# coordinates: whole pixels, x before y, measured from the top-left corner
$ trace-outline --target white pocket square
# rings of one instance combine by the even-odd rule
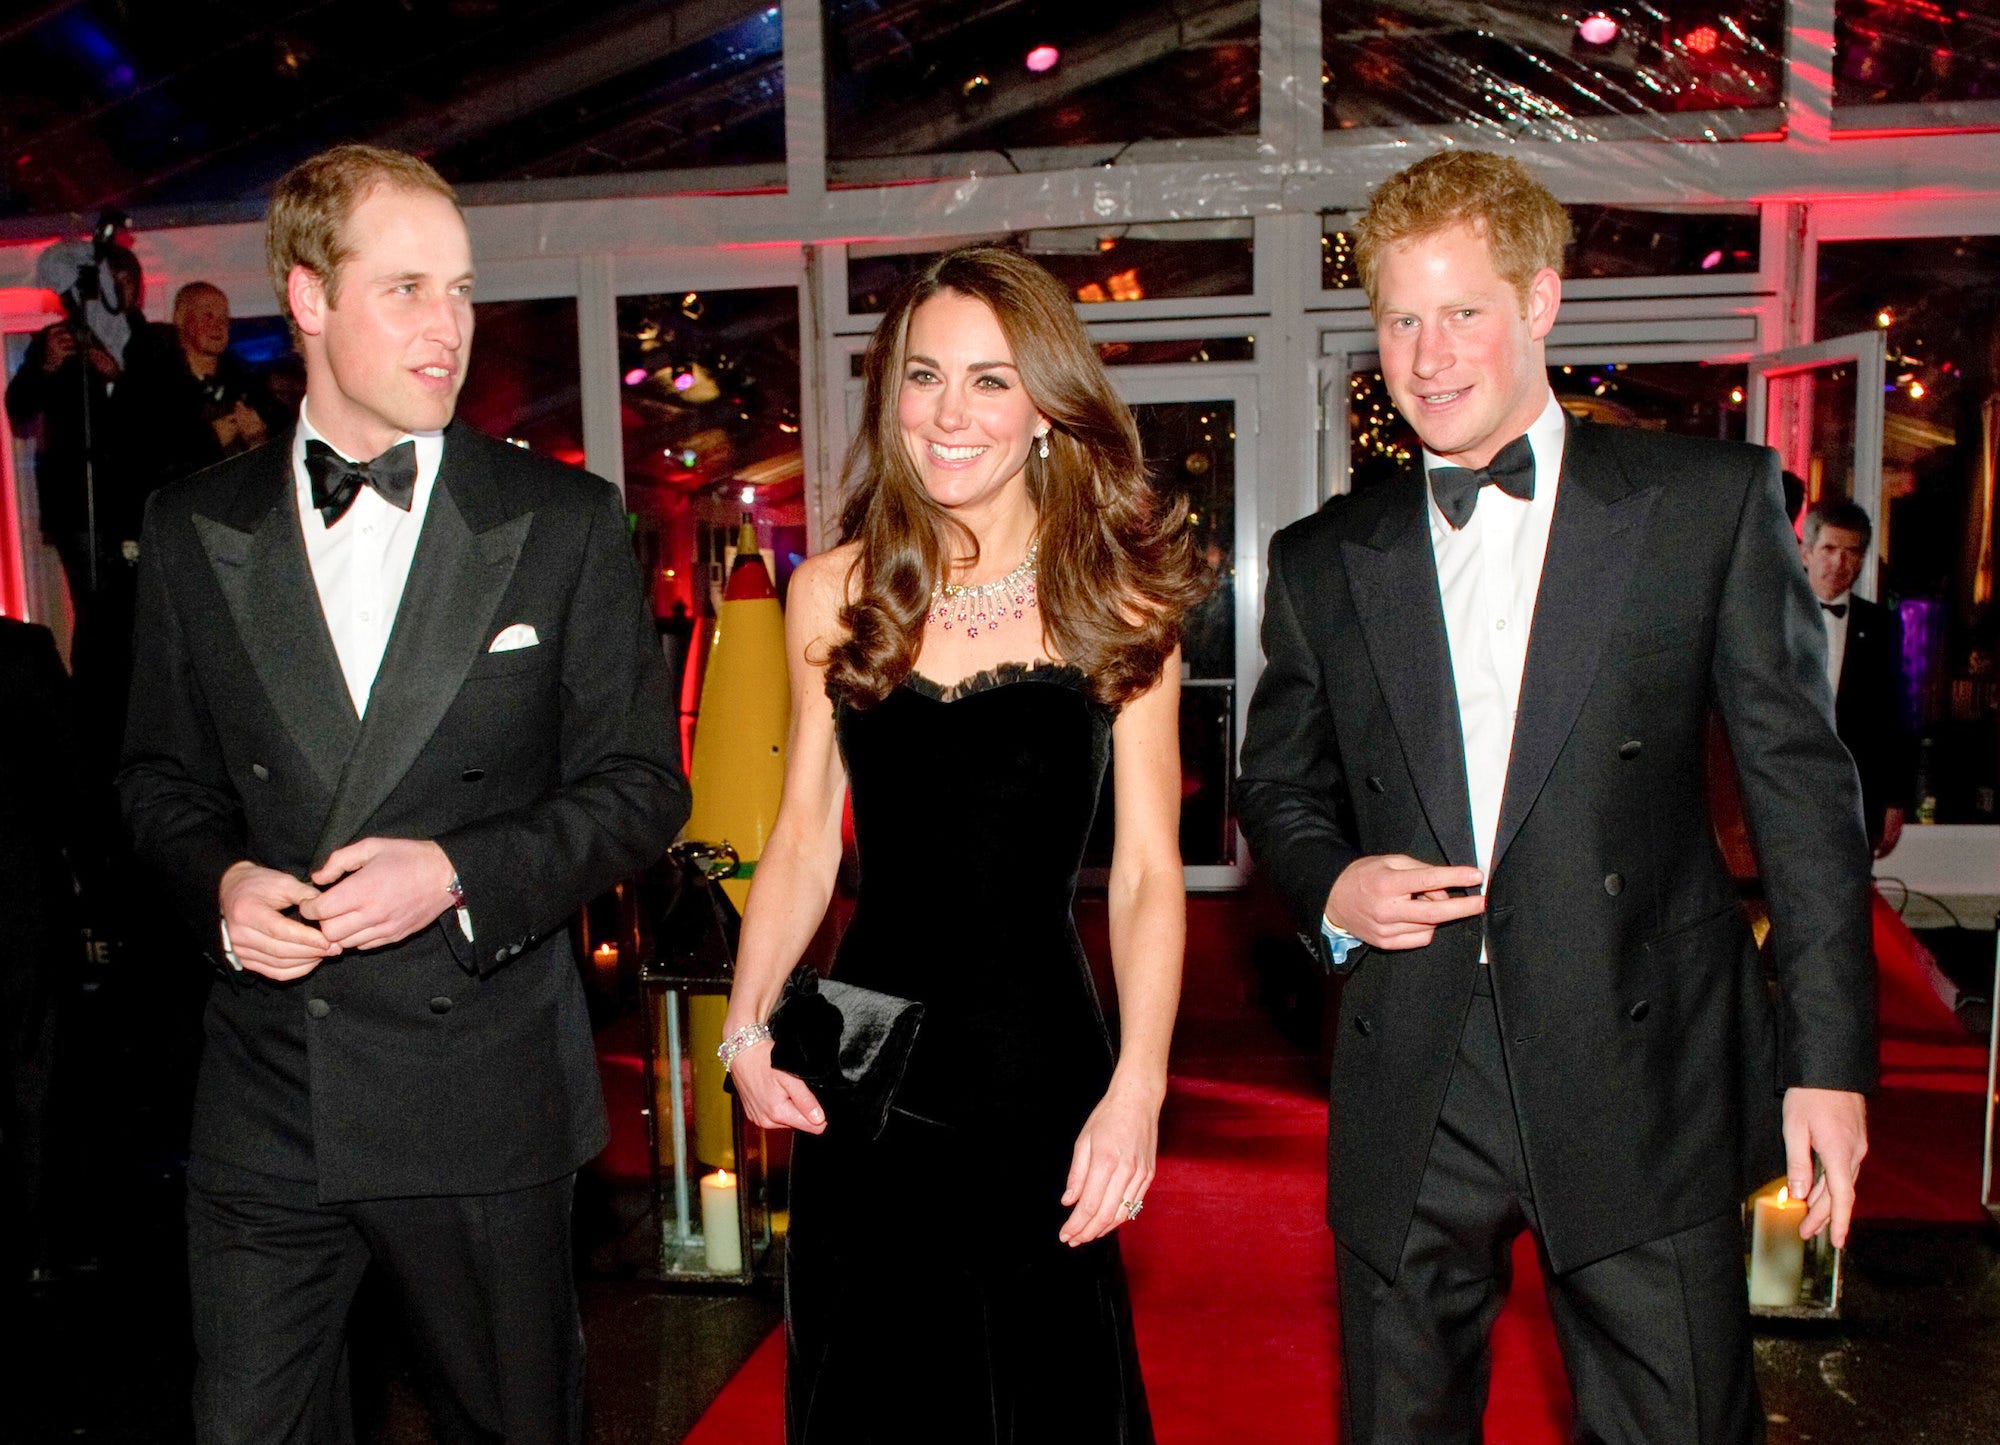
[[[487,650],[490,654],[526,648],[539,645],[539,638],[534,626],[524,623],[515,623],[505,628],[496,635]]]

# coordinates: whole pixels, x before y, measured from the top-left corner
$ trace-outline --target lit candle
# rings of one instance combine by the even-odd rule
[[[1753,1195],[1752,1242],[1748,1284],[1750,1302],[1753,1306],[1789,1308],[1798,1305],[1803,1272],[1805,1243],[1798,1231],[1806,1210],[1806,1201],[1791,1199],[1788,1187],[1781,1186],[1776,1192]]]
[[[702,1177],[701,1192],[705,1263],[711,1272],[719,1274],[736,1274],[742,1270],[742,1257],[738,1215],[738,1185],[736,1177],[725,1169]]]
[[[609,942],[603,942],[596,947],[592,956],[595,969],[601,978],[610,979],[616,975],[619,958],[619,950],[616,944]]]

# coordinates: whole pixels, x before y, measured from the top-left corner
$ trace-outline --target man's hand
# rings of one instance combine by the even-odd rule
[[[45,334],[42,366],[45,373],[54,373],[70,361],[76,353],[76,338],[66,325],[57,325],[49,328]]]
[[[230,417],[236,437],[247,447],[253,448],[262,445],[268,435],[268,429],[262,417],[245,402],[239,399],[235,402]]]
[[[106,381],[115,381],[119,379],[122,369],[116,358],[93,337],[88,341],[86,354],[91,367]]]
[[[318,922],[327,939],[346,949],[369,949],[399,942],[432,923],[451,903],[449,887],[456,870],[440,846],[429,840],[366,838],[334,851],[311,878],[326,891],[301,907],[303,915]]]
[[[1874,851],[1874,856],[1879,859],[1892,853],[1899,842],[1904,829],[1906,819],[1904,809],[1893,807],[1885,809],[1883,830],[1880,842]]]
[[[1831,1222],[1833,1245],[1844,1248],[1852,1215],[1859,1169],[1867,1150],[1865,1097],[1858,1092],[1794,1086],[1786,1091],[1783,1102],[1783,1134],[1786,1146],[1788,1187],[1793,1198],[1805,1198],[1809,1206],[1800,1227],[1801,1238],[1811,1238]],[[1825,1172],[1814,1182],[1813,1156],[1817,1155]]]
[[[1438,925],[1478,914],[1486,908],[1483,895],[1450,896],[1446,889],[1478,887],[1483,878],[1475,867],[1427,864],[1407,855],[1367,855],[1344,868],[1331,889],[1324,911],[1328,922],[1377,949],[1402,950],[1428,946]]]
[[[323,959],[341,952],[319,929],[285,916],[281,910],[292,906],[309,907],[319,896],[319,889],[288,874],[241,860],[224,872],[219,889],[220,915],[227,927],[230,950],[244,969],[280,981],[290,981],[311,972]]]

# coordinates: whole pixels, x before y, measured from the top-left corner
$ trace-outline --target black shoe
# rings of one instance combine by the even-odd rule
[[[1969,1034],[1980,1040],[1991,1040],[1993,1025],[1993,1000],[1962,993],[1953,1008],[1954,1014]]]

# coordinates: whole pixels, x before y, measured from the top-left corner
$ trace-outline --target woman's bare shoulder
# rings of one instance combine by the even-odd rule
[[[795,568],[790,579],[787,611],[791,633],[809,643],[829,644],[843,633],[839,619],[843,608],[852,601],[860,586],[860,543],[851,541],[804,559]]]
[[[791,594],[810,605],[826,606],[836,611],[852,599],[860,583],[858,565],[862,549],[860,542],[847,542],[801,560],[794,570],[791,581]]]

